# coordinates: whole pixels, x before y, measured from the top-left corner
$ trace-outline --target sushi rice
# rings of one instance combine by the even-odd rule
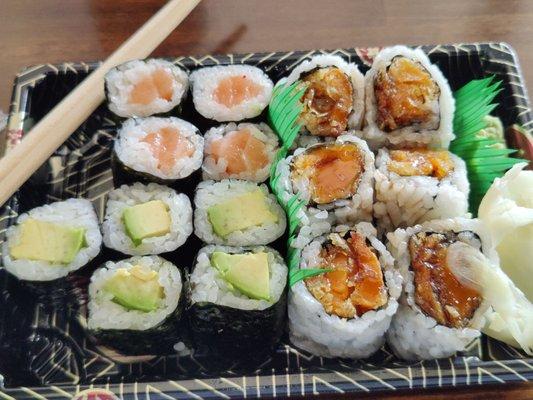
[[[153,183],[146,185],[136,183],[130,186],[123,185],[109,193],[106,208],[105,218],[102,226],[104,237],[104,244],[108,247],[130,255],[139,255],[158,254],[173,251],[185,243],[192,232],[192,207],[189,199],[185,194],[181,194],[167,187]],[[131,238],[127,235],[123,221],[123,214],[126,209],[135,205],[145,203],[154,200],[161,200],[168,208],[171,220],[170,232],[162,236],[151,237],[143,239],[141,245],[135,246]]]
[[[2,250],[3,264],[6,270],[20,280],[35,281],[50,281],[66,277],[70,273],[83,267],[99,254],[102,242],[98,219],[93,206],[88,199],[72,199],[53,203],[32,209],[27,213],[21,214],[17,219],[17,224],[8,228]],[[44,261],[21,259],[12,259],[9,248],[17,244],[20,233],[20,224],[29,218],[75,228],[85,228],[85,244],[68,265],[54,264]]]
[[[136,330],[141,331],[153,328],[160,324],[176,310],[182,294],[182,278],[179,269],[173,264],[158,256],[146,256],[142,257],[139,256],[116,262],[109,261],[101,268],[95,271],[91,278],[89,289],[89,302],[88,307],[89,311],[88,326],[89,330]],[[114,276],[119,268],[130,269],[136,266],[158,272],[158,281],[164,291],[164,296],[158,309],[150,312],[145,312],[137,310],[130,310],[113,301],[113,295],[105,291],[104,287],[107,281]]]
[[[121,117],[147,117],[156,114],[166,113],[170,111],[180,104],[187,92],[189,84],[187,73],[177,66],[168,61],[160,59],[149,59],[147,60],[134,60],[120,65],[110,70],[105,77],[106,92],[108,100],[108,107],[112,112]],[[163,70],[171,77],[172,81],[171,85],[172,95],[170,99],[158,97],[147,104],[135,103],[131,103],[130,96],[135,86],[158,70]]]

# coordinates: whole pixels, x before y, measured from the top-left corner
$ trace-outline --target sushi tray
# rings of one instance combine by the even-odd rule
[[[506,268],[508,253],[497,252],[489,222],[502,187],[527,176],[520,161],[533,161],[531,133],[533,118],[516,53],[504,42],[415,47],[364,48],[198,56],[130,61],[111,69],[104,80],[106,99],[0,210],[0,399],[98,398],[103,399],[183,399],[320,397],[358,393],[503,384],[533,380],[530,304],[524,294],[532,288]],[[66,63],[28,67],[15,78],[7,133],[0,147],[7,152],[99,63]],[[495,300],[493,286],[496,281],[508,290],[505,301]],[[502,304],[515,300],[524,314],[508,314]]]

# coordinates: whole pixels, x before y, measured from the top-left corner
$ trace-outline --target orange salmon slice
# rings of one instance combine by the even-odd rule
[[[175,165],[176,160],[185,157],[190,157],[194,152],[194,147],[190,140],[180,134],[180,133],[176,128],[170,127],[164,127],[158,131],[149,133],[144,137],[141,141],[149,144],[151,152],[158,161],[158,169],[165,173],[169,173]]]
[[[147,105],[159,98],[169,101],[171,100],[174,92],[172,87],[173,79],[172,75],[164,69],[158,69],[151,74],[142,79],[135,85],[130,93],[129,99],[130,103],[135,104]]]
[[[236,75],[238,76],[233,76],[222,79],[214,91],[213,95],[216,102],[229,108],[241,104],[243,101],[251,99],[259,95],[262,91],[262,87],[254,82],[245,75]]]
[[[223,137],[212,142],[208,151],[217,163],[221,158],[227,161],[226,173],[231,174],[238,174],[247,171],[253,172],[264,168],[268,163],[268,157],[265,143],[254,137],[250,131],[246,129],[230,132]]]

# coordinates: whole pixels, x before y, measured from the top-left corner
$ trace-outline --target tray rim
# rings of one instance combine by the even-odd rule
[[[361,368],[336,373],[330,372],[307,374],[301,367],[299,373],[263,375],[250,375],[232,378],[221,377],[209,379],[165,380],[150,382],[86,385],[55,385],[32,387],[4,388],[0,377],[0,398],[45,398],[49,399],[69,397],[85,389],[99,388],[110,390],[124,398],[134,397],[145,392],[145,398],[149,399],[151,393],[165,397],[194,396],[200,398],[230,398],[249,395],[260,397],[263,389],[266,396],[304,396],[308,394],[322,395],[370,391],[375,392],[443,387],[454,387],[504,384],[525,381],[533,382],[533,357],[503,360],[484,361],[469,357],[457,357],[453,364],[447,360],[419,362],[412,365],[368,370]],[[101,62],[72,62],[41,64],[24,68],[16,77],[14,81],[6,135],[0,138],[0,153],[3,146],[7,152],[24,136],[24,126],[27,116],[23,108],[27,105],[29,90],[50,72],[89,70]],[[480,42],[456,44],[413,46],[433,53],[446,49],[461,50],[463,46],[475,46],[476,51],[492,49],[508,53],[512,59],[512,65],[516,70],[516,80],[518,87],[512,86],[513,93],[523,100],[525,119],[528,123],[526,129],[531,140],[533,122],[527,90],[516,52],[509,44],[502,42]],[[188,58],[202,65],[203,60],[210,59],[216,62],[217,57],[241,58],[241,62],[255,56],[273,57],[278,54],[286,55],[293,52],[280,51],[271,53],[256,52],[237,54],[165,57],[179,64],[180,60]],[[366,50],[376,48],[355,47],[350,49],[316,50],[304,50],[302,56],[297,62],[316,51],[335,52]],[[397,382],[393,386],[382,378],[383,369],[397,377]],[[442,370],[453,376],[451,384],[444,385]],[[366,382],[379,382],[381,386],[369,388],[365,387]],[[432,366],[435,362],[439,372],[437,377],[431,374]],[[418,367],[417,373],[413,374],[414,367]],[[284,382],[283,387],[277,382]]]

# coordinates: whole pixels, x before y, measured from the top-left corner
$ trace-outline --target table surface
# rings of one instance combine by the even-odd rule
[[[185,21],[155,52],[155,56],[174,56],[196,54],[372,46],[381,46],[395,44],[429,44],[462,42],[505,41],[517,50],[528,87],[533,83],[533,1],[497,0],[330,0],[326,1],[290,0],[204,0]],[[28,65],[69,61],[91,61],[104,59],[165,3],[161,0],[2,0],[0,8],[0,108],[7,112],[13,78],[20,69]],[[408,392],[370,397],[377,399],[397,400],[401,399],[436,400],[450,395],[455,399],[502,399],[524,400],[533,398],[533,384],[525,384],[463,389]]]

